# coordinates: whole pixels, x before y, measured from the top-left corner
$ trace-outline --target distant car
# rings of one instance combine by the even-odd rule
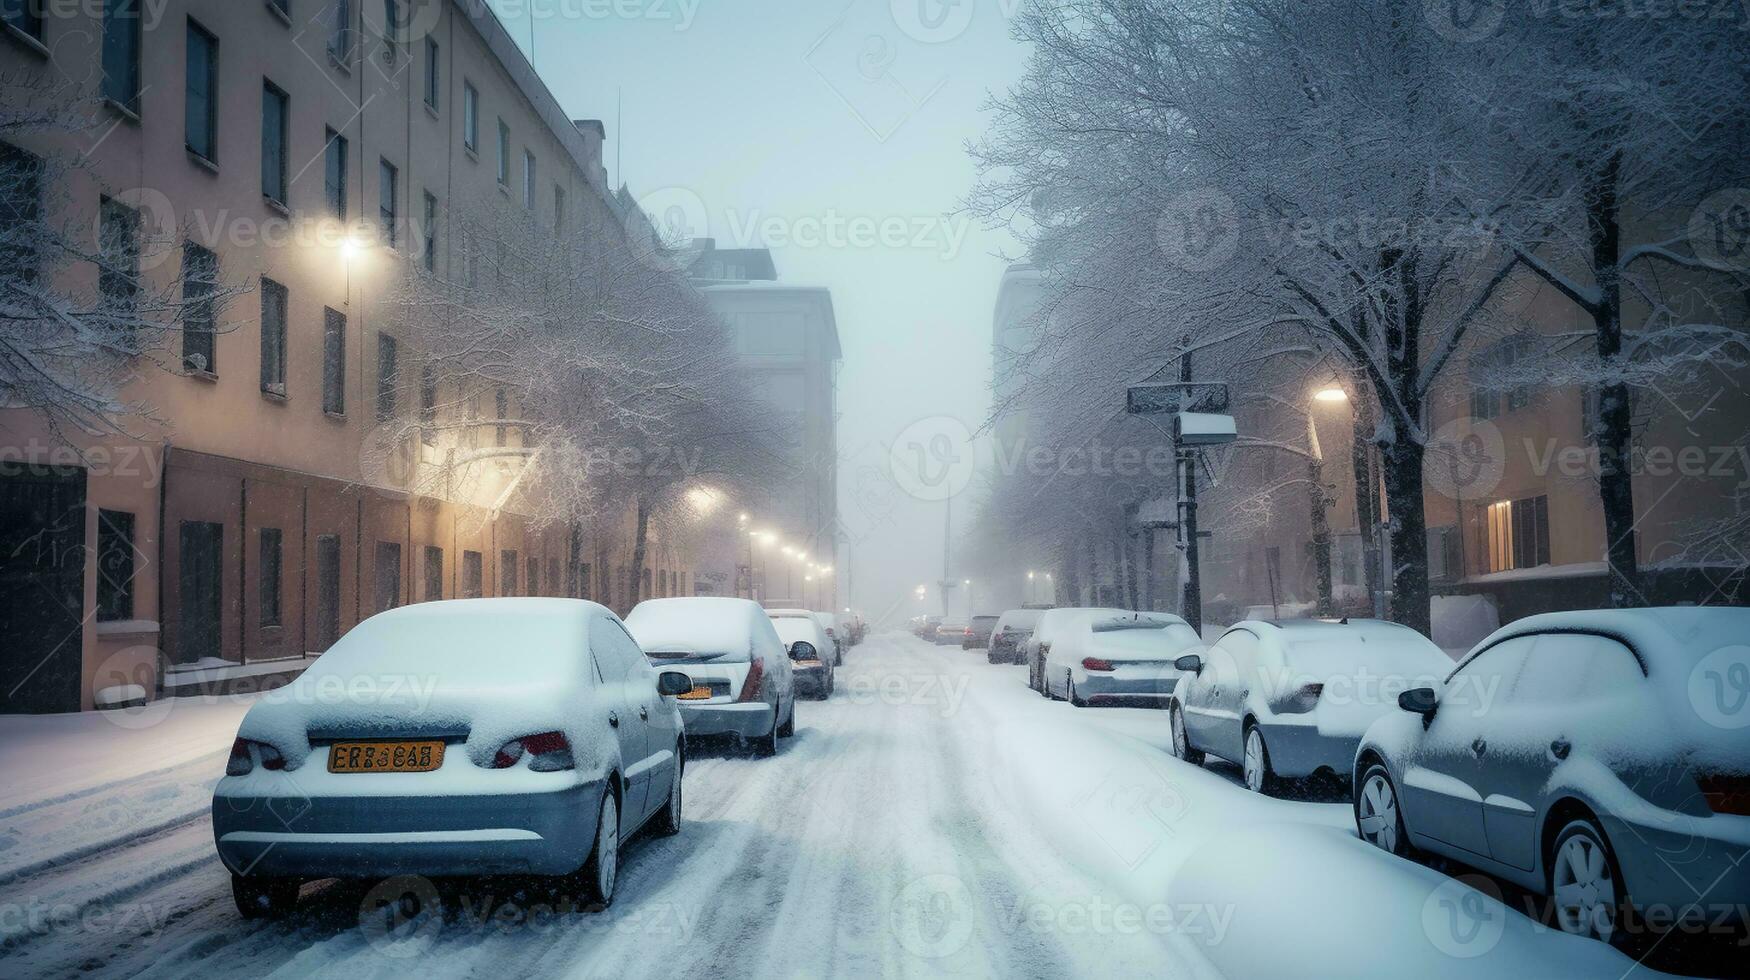
[[[999,617],[994,615],[981,615],[971,618],[961,642],[962,650],[979,650],[988,649],[993,631]]]
[[[502,598],[423,603],[374,615],[346,634],[291,684],[253,706],[244,717],[213,798],[212,822],[218,856],[230,873],[235,904],[245,919],[284,915],[295,906],[301,880],[330,877],[441,876],[511,873],[559,876],[580,872],[593,901],[605,906],[613,900],[622,841],[649,821],[664,835],[680,831],[685,737],[673,696],[691,687],[683,673],[655,671],[614,613],[591,602],[543,598]],[[384,678],[420,678],[433,686],[416,691],[385,684]]]
[[[799,618],[814,622],[821,627],[825,641],[824,645],[817,645],[824,660],[835,666],[842,664],[842,656],[830,625],[830,615],[801,608],[773,608],[766,611],[768,616],[775,621],[786,618]]]
[[[1354,810],[1361,837],[1392,853],[1434,852],[1553,898],[1554,921],[1566,932],[1613,942],[1627,937],[1625,911],[1657,929],[1714,923],[1719,910],[1750,905],[1750,740],[1743,727],[1746,637],[1750,637],[1750,608],[1690,607],[1556,613],[1523,619],[1491,634],[1439,682],[1398,695],[1400,708],[1369,727],[1353,763]]]
[[[1043,681],[1045,658],[1049,653],[1054,638],[1058,633],[1075,625],[1081,620],[1091,616],[1113,616],[1124,615],[1127,611],[1113,608],[1091,607],[1087,608],[1061,608],[1044,611],[1035,625],[1033,633],[1021,644],[1022,657],[1029,667],[1029,687],[1043,695],[1047,694]]]
[[[658,668],[677,671],[690,678],[691,686],[676,699],[689,736],[731,736],[765,757],[777,753],[779,739],[793,735],[795,728],[794,678],[786,649],[763,610],[751,600],[723,597],[681,597],[647,600],[638,604],[627,617],[626,625]]]
[[[945,619],[937,627],[932,639],[938,645],[960,645],[965,637],[968,626],[966,621],[957,619]]]
[[[1234,625],[1202,656],[1191,654],[1181,659],[1182,677],[1168,708],[1174,752],[1181,758],[1199,765],[1207,753],[1241,765],[1246,787],[1258,793],[1276,793],[1284,779],[1323,775],[1344,778],[1352,766],[1357,746],[1370,723],[1397,708],[1388,692],[1429,683],[1449,672],[1453,661],[1422,634],[1398,624],[1373,620],[1342,621],[1294,620],[1282,622],[1247,621]]]
[[[993,664],[1022,662],[1021,647],[1025,640],[1032,635],[1034,627],[1043,611],[1030,609],[1005,610],[993,628],[987,655],[989,662]]]
[[[823,651],[829,649],[830,641],[815,620],[798,617],[783,617],[770,620],[785,648],[790,659],[797,689],[822,700],[829,698],[834,691],[834,670],[831,662]]]
[[[1044,670],[1048,697],[1068,699],[1074,706],[1129,704],[1165,708],[1181,676],[1175,662],[1184,654],[1204,652],[1200,636],[1179,616],[1164,613],[1142,612],[1116,616],[1088,617],[1061,632],[1049,648]]]
[[[916,636],[927,641],[933,642],[938,628],[942,620],[940,616],[931,616],[927,615],[918,617],[913,620],[913,631]]]

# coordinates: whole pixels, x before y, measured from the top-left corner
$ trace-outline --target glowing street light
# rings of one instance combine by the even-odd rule
[[[1348,394],[1344,389],[1335,387],[1321,389],[1313,395],[1315,401],[1326,403],[1340,403],[1348,401]]]

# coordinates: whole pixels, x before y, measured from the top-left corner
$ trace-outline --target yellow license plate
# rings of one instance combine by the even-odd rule
[[[335,773],[386,772],[426,772],[436,770],[442,766],[445,744],[442,740],[341,742],[332,745],[329,756],[328,771]]]
[[[813,668],[822,666],[822,661],[818,660],[803,660],[795,662],[795,666],[803,668]]]
[[[694,686],[691,690],[678,696],[678,700],[706,700],[713,696],[711,689],[707,686]]]

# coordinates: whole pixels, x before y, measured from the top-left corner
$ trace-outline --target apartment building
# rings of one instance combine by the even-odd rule
[[[97,105],[91,127],[23,134],[0,148],[11,159],[44,162],[54,186],[26,189],[9,209],[50,209],[61,226],[124,242],[154,226],[186,240],[143,274],[228,296],[223,304],[185,306],[163,349],[144,354],[120,400],[135,406],[122,435],[67,432],[21,410],[1,411],[7,464],[0,487],[0,597],[0,712],[66,711],[226,684],[263,683],[295,673],[360,619],[396,604],[453,597],[538,594],[595,597],[624,606],[639,594],[686,591],[691,576],[672,547],[657,543],[642,584],[615,581],[603,562],[625,568],[625,528],[553,525],[517,514],[519,430],[466,422],[514,417],[515,407],[488,379],[405,378],[407,312],[388,301],[398,275],[466,283],[490,257],[470,228],[501,221],[611,249],[640,215],[606,187],[600,122],[570,120],[482,0],[409,3],[350,0],[106,0],[84,4],[6,3],[0,35],[0,70],[8,86],[60,86]],[[380,442],[386,423],[417,414],[435,433],[410,450],[429,465],[458,445],[512,450],[437,490],[395,479]],[[62,286],[90,290],[75,268]]]

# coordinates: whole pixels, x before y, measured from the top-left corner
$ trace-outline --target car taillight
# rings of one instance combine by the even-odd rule
[[[1088,671],[1105,672],[1112,672],[1116,668],[1109,662],[1101,659],[1088,657],[1083,659],[1081,663],[1083,668]]]
[[[1717,814],[1750,815],[1750,776],[1713,776],[1709,777],[1697,777],[1697,782],[1711,810]]]
[[[736,701],[741,702],[750,702],[762,700],[762,686],[764,670],[764,661],[760,659],[751,660],[749,671]]]
[[[226,774],[232,776],[248,775],[258,763],[266,771],[281,771],[287,768],[286,759],[277,749],[268,744],[241,738],[236,738],[233,744],[226,768]]]
[[[1278,707],[1279,711],[1286,713],[1307,713],[1315,708],[1322,693],[1324,684],[1320,683],[1311,683],[1303,685],[1286,696]]]
[[[497,751],[491,768],[505,769],[516,765],[526,753],[530,757],[529,769],[539,772],[550,772],[573,769],[576,765],[567,739],[562,733],[554,731],[525,737],[508,742]]]

